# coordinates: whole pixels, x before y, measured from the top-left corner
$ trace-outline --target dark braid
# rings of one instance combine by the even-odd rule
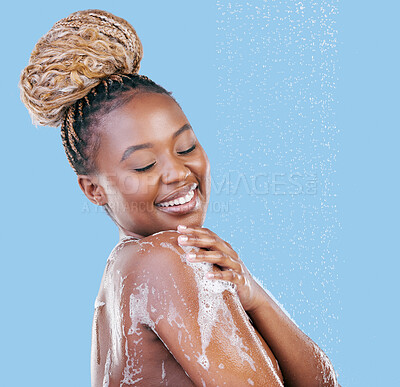
[[[145,76],[136,74],[123,75],[112,75],[104,79],[85,96],[77,101],[67,109],[61,127],[61,134],[62,140],[69,163],[77,174],[87,175],[96,172],[94,160],[100,144],[100,136],[95,134],[95,127],[101,117],[122,106],[131,100],[132,96],[138,93],[150,92],[169,95],[176,102],[171,93]]]

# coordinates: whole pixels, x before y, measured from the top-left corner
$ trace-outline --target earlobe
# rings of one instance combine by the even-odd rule
[[[78,183],[82,191],[89,200],[93,203],[97,205],[102,206],[107,203],[106,196],[103,190],[94,177],[87,175],[78,175],[77,180],[78,178]]]

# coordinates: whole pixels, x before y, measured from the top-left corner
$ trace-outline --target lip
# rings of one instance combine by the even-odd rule
[[[187,193],[198,186],[197,183],[192,183],[186,185],[175,191],[165,196],[154,204],[157,206],[161,203],[167,202],[178,198],[186,196]]]
[[[177,215],[181,215],[189,213],[197,209],[199,205],[198,190],[197,184],[196,183],[196,187],[194,190],[194,194],[192,198],[189,202],[183,204],[165,207],[160,206],[156,206],[159,210],[164,212],[167,213]]]

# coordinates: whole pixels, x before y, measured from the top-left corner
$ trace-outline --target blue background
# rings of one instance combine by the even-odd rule
[[[400,383],[397,369],[398,351],[398,250],[398,148],[399,73],[397,16],[400,6],[394,1],[368,2],[309,1],[193,2],[173,1],[114,3],[101,1],[37,2],[15,2],[3,6],[2,37],[1,149],[2,181],[2,279],[1,284],[2,386],[90,386],[90,343],[93,306],[108,253],[119,239],[115,225],[83,196],[65,156],[58,129],[34,127],[24,106],[19,100],[18,79],[37,40],[58,20],[79,9],[101,8],[127,19],[136,28],[145,50],[140,71],[173,92],[185,112],[209,156],[212,170],[212,195],[206,225],[232,244],[250,269],[284,306],[301,328],[328,354],[338,373],[341,386],[382,386]]]

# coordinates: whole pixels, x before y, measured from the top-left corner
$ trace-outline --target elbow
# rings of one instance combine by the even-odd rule
[[[327,377],[325,376],[319,380],[317,382],[314,386],[317,387],[340,387],[335,376],[333,378],[331,375]]]
[[[332,365],[328,359],[327,361],[326,361],[322,364],[321,371],[315,377],[315,383],[309,386],[311,387],[340,387],[337,380],[337,376]]]
[[[331,373],[327,374],[320,373],[313,376],[310,375],[306,378],[300,381],[298,379],[292,383],[288,383],[284,379],[284,386],[299,387],[341,387],[337,381],[336,375]]]
[[[340,387],[337,380],[337,376],[333,366],[330,360],[324,352],[320,348],[315,345],[314,347],[315,353],[315,358],[317,361],[316,368],[319,372],[315,377],[315,384],[313,384],[313,387]]]

